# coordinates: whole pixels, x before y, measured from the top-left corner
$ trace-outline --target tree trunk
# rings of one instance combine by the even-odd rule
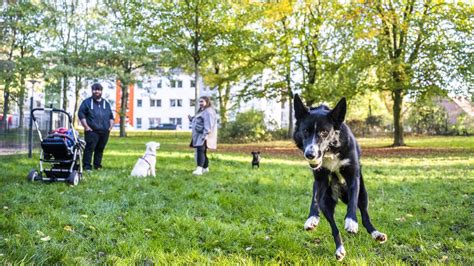
[[[195,114],[196,114],[199,108],[198,100],[199,98],[199,82],[198,84],[199,78],[199,62],[195,60],[194,63],[194,71],[195,89]]]
[[[224,84],[223,87],[218,87],[217,92],[218,90],[219,99],[218,97],[219,102],[219,106],[220,124],[222,128],[225,128],[227,124],[228,120],[228,106],[229,102],[230,86]]]
[[[21,74],[20,79],[20,89],[18,105],[19,105],[19,127],[21,130],[24,126],[24,116],[25,98],[26,86],[25,75],[23,74]]]
[[[198,102],[199,96],[199,82],[198,84],[199,76],[199,71],[200,57],[199,42],[200,38],[199,34],[197,30],[194,31],[193,46],[193,54],[195,82],[195,114],[196,114],[199,108]],[[194,26],[198,29],[200,25],[199,14],[198,10],[199,4],[195,4],[194,22]]]
[[[293,124],[293,94],[291,90],[290,90],[288,94],[289,112],[289,121],[288,132],[287,137],[290,138],[293,136],[294,127]]]
[[[292,100],[293,92],[292,94],[291,81],[291,68],[289,64],[287,67],[287,73],[285,78],[286,80],[287,90],[287,94],[282,96],[284,97],[288,97],[289,109],[288,129],[287,136],[289,138],[291,138],[293,131],[293,115]],[[284,106],[285,105],[281,106],[284,107]]]
[[[122,94],[121,97],[121,109],[119,115],[120,113],[120,132],[119,136],[122,137],[126,137],[126,133],[125,129],[126,121],[127,108],[128,98],[128,86],[129,82],[127,81],[121,80],[120,82]]]
[[[10,91],[9,86],[10,88],[10,82],[7,82],[4,89],[4,99],[3,114],[1,122],[1,130],[2,128],[3,132],[6,132],[8,128],[8,115],[9,103]]]
[[[75,85],[74,104],[74,109],[72,117],[73,117],[73,125],[75,125],[76,124],[78,108],[79,104],[79,94],[80,90],[82,87],[82,77],[76,76],[75,79]]]
[[[394,130],[394,138],[392,146],[395,147],[401,146],[405,146],[404,140],[404,136],[402,118],[401,116],[402,110],[403,97],[401,89],[396,89],[392,94],[392,98],[394,103],[393,108]]]
[[[65,74],[63,74],[62,85],[62,91],[61,93],[63,97],[62,98],[63,102],[62,103],[62,109],[66,111],[67,111],[68,105],[68,98],[67,93],[69,81],[68,83],[68,76]]]

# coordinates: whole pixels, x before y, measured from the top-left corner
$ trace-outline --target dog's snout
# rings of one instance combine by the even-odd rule
[[[311,161],[321,157],[321,152],[318,148],[313,145],[309,146],[305,149],[304,156],[306,159]]]

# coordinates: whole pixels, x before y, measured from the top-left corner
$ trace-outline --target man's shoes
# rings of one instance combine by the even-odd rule
[[[209,168],[207,167],[208,168],[203,168],[202,173],[205,174],[203,173],[208,173],[209,172]]]
[[[192,173],[194,175],[202,175],[203,173],[203,168],[198,166]]]
[[[94,166],[95,171],[96,170],[99,170],[103,168],[102,166]]]

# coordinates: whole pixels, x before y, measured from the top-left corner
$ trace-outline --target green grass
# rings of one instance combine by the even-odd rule
[[[334,244],[327,221],[323,217],[316,231],[307,232],[302,229],[308,212],[311,194],[312,176],[306,165],[300,158],[264,155],[260,169],[251,170],[249,154],[216,152],[211,155],[210,173],[199,177],[190,175],[194,167],[192,150],[186,148],[189,138],[188,134],[162,133],[153,132],[134,135],[125,139],[112,137],[105,153],[104,169],[87,175],[85,180],[74,188],[61,183],[28,183],[25,178],[30,169],[36,167],[39,158],[28,159],[25,155],[1,156],[0,203],[0,264],[105,264],[149,264],[153,262],[180,264],[210,263],[224,264],[334,264]],[[372,220],[379,230],[388,234],[389,240],[383,245],[378,244],[363,230],[353,237],[342,230],[346,205],[338,204],[336,218],[348,253],[343,262],[352,265],[385,264],[474,264],[473,251],[474,230],[472,221],[474,209],[474,137],[465,138],[407,138],[407,144],[414,147],[459,148],[459,152],[443,156],[368,157],[362,159],[365,182],[369,192]],[[162,142],[157,158],[157,178],[130,178],[129,174],[138,157],[142,155],[146,142],[153,140]],[[385,140],[361,139],[362,147],[378,147],[391,144]],[[289,146],[289,141],[254,145],[270,145]]]

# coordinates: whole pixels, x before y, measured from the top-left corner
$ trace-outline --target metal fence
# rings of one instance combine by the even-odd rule
[[[31,122],[31,112],[28,108],[24,113],[23,121],[20,121],[20,115],[16,113],[8,116],[5,121],[6,125],[1,122],[0,133],[0,155],[13,154],[19,153],[31,156],[31,151],[40,148],[40,141],[38,132],[39,129],[43,137],[47,136],[51,131],[61,127],[68,127],[67,115],[60,113],[53,113],[48,109],[36,111],[34,114],[38,127],[38,131],[34,123]]]

